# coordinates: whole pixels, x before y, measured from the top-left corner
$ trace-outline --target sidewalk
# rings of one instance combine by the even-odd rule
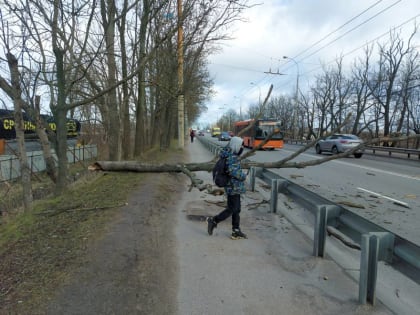
[[[211,237],[207,233],[207,225],[204,221],[189,220],[187,215],[215,215],[224,208],[217,203],[223,201],[223,196],[215,196],[194,189],[190,192],[185,192],[179,201],[178,223],[175,231],[179,266],[178,279],[178,314],[204,314],[208,315],[217,314],[288,314],[394,314],[378,300],[375,306],[358,304],[358,284],[346,275],[341,267],[329,258],[317,258],[312,255],[312,240],[280,214],[269,213],[269,205],[263,202],[270,195],[257,185],[257,192],[248,192],[242,199],[241,227],[250,239],[233,241],[229,238],[231,230],[230,220],[220,223]],[[212,159],[213,155],[197,140],[186,145],[191,162],[204,162]],[[212,183],[210,172],[197,172],[198,177],[208,183]]]

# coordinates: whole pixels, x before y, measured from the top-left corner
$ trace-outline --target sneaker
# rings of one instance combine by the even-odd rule
[[[235,240],[240,239],[247,239],[246,233],[245,235],[240,229],[236,229],[234,230],[233,230],[231,235],[231,239]]]
[[[208,228],[208,234],[211,235],[213,234],[213,229],[217,227],[217,223],[214,221],[213,217],[207,217],[206,222],[207,220]]]

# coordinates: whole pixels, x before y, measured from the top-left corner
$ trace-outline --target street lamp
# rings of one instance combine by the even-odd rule
[[[236,96],[234,96],[234,98],[239,99],[239,120],[242,120],[242,117],[241,104],[242,99],[240,97]]]
[[[222,116],[220,118],[220,126],[222,132],[223,129],[223,113]],[[219,107],[218,110],[224,110],[224,107]],[[219,120],[217,123],[219,124]],[[224,105],[226,105],[225,103]]]
[[[259,106],[261,106],[261,90],[260,86],[253,82],[250,82],[250,84],[255,86],[258,87],[259,91]]]
[[[299,76],[300,72],[299,70],[299,66],[296,60],[293,58],[287,56],[283,56],[283,59],[287,59],[293,61],[296,66],[297,70],[296,79],[296,84],[295,103],[295,109],[293,117],[293,135],[295,138],[295,131],[297,123],[297,116],[298,102],[299,84]]]

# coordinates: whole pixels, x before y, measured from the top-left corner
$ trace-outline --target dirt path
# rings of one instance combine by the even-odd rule
[[[181,175],[157,174],[149,174],[147,184],[141,186],[129,199],[127,206],[121,208],[117,220],[108,229],[103,239],[95,243],[88,250],[88,255],[85,262],[72,276],[72,281],[61,288],[57,291],[57,296],[53,297],[47,308],[47,314],[174,314],[176,310],[176,300],[177,281],[176,277],[177,265],[175,257],[175,240],[173,236],[173,224],[176,213],[175,204],[175,196],[185,190],[185,186],[179,183],[186,179]]]

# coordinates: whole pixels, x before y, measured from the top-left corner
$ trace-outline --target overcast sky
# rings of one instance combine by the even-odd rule
[[[420,25],[420,0],[251,0],[255,3],[261,3],[245,13],[246,22],[234,25],[231,30],[234,39],[224,43],[222,52],[210,58],[209,70],[214,82],[215,95],[206,105],[209,110],[198,119],[199,124],[213,123],[231,108],[239,112],[240,107],[244,113],[250,104],[256,104],[265,97],[271,84],[273,84],[273,96],[283,94],[293,94],[296,88],[297,73],[299,72],[299,88],[304,89],[310,85],[321,65],[333,62],[338,56],[344,55],[344,64],[351,64],[362,52],[365,45],[374,41],[386,41],[389,37],[389,31],[395,28],[400,29],[405,39],[412,32],[416,21]],[[415,36],[415,46],[420,44],[420,33]],[[269,74],[265,72],[280,73],[285,75]],[[294,59],[284,59],[283,55]]]

